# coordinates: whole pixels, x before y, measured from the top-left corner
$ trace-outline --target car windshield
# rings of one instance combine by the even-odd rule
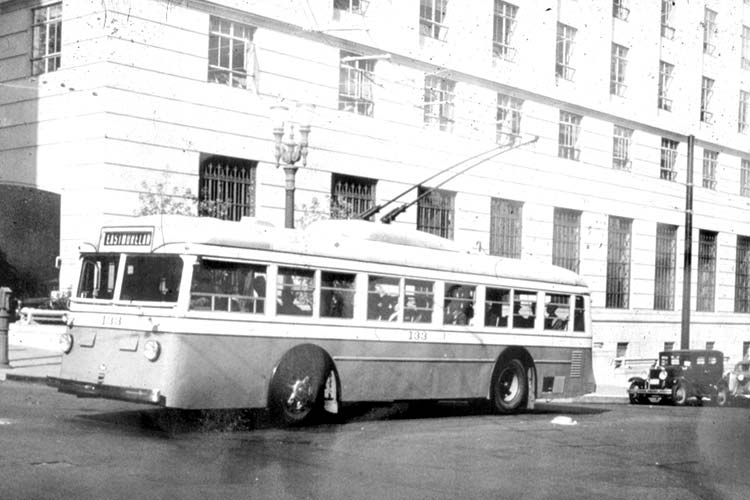
[[[120,300],[160,302],[177,302],[183,266],[183,261],[179,256],[171,255],[132,255],[126,257],[122,288],[120,296]]]

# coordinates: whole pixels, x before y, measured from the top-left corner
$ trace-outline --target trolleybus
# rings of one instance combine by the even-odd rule
[[[590,298],[588,289],[577,274],[558,267],[461,251],[452,241],[411,229],[357,220],[315,222],[303,231],[276,227],[250,218],[238,222],[183,216],[165,215],[134,218],[130,224],[101,227],[97,238],[81,246],[79,279],[60,342],[63,353],[60,375],[48,380],[61,391],[85,397],[101,397],[186,409],[268,408],[283,424],[297,423],[316,415],[337,414],[342,403],[356,401],[370,402],[485,399],[498,413],[533,407],[535,399],[570,397],[594,390],[591,356]]]

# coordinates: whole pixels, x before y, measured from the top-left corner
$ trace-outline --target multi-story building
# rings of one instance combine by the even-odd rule
[[[680,346],[688,156],[694,160],[690,346],[712,345],[734,360],[746,355],[750,341],[750,11],[750,1],[561,0],[557,2],[498,0],[311,0],[291,2],[252,0],[0,0],[0,210],[0,248],[17,270],[47,259],[51,247],[60,257],[60,287],[74,284],[77,246],[108,216],[131,216],[159,204],[229,218],[253,215],[284,224],[284,172],[276,167],[270,109],[279,100],[316,105],[307,164],[297,175],[296,217],[301,224],[320,215],[345,216],[386,201],[416,184],[399,202],[409,202],[428,189],[438,187],[393,221],[452,238],[469,249],[510,257],[550,262],[581,272],[592,289],[595,345],[600,383],[617,372],[621,358],[651,357],[660,349]],[[450,166],[464,174],[427,179]],[[474,165],[481,152],[492,157]]]

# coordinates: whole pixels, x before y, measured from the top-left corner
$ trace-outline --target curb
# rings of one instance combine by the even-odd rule
[[[0,376],[0,380],[4,380],[11,381],[33,383],[45,385],[47,384],[47,375],[42,376],[10,373],[6,373]]]

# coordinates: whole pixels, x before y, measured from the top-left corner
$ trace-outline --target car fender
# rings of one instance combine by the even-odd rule
[[[632,384],[634,382],[638,382],[644,384],[646,380],[642,377],[638,376],[633,376],[628,379],[628,384]]]

